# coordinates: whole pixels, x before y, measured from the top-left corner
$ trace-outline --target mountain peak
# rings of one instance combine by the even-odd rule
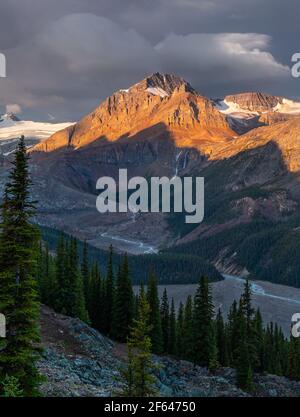
[[[154,95],[157,95],[163,98],[172,95],[175,90],[180,91],[189,92],[193,92],[195,91],[188,82],[187,82],[182,78],[176,75],[166,73],[164,74],[157,72],[150,75],[131,87],[127,90],[120,90],[123,92],[143,92],[145,91]]]
[[[184,88],[184,91],[194,91],[193,89],[188,82],[187,82],[181,77],[171,74],[162,74],[158,72],[157,72],[146,78],[147,87],[150,88],[161,88],[169,94],[173,94],[174,90]]]
[[[115,141],[124,137],[144,137],[157,136],[166,137],[171,135],[174,142],[183,146],[189,144],[200,147],[208,142],[222,141],[232,137],[234,133],[223,115],[214,107],[212,101],[199,94],[182,78],[172,74],[162,74],[157,72],[145,78],[128,89],[118,91],[104,101],[92,112],[79,121],[76,125],[54,135],[42,144],[35,147],[35,151],[45,150],[49,152],[59,148],[70,147],[77,149],[96,141],[100,138],[105,138],[109,141]]]

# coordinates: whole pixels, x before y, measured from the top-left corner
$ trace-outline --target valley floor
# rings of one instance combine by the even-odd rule
[[[264,323],[273,322],[278,324],[283,330],[286,337],[290,336],[291,319],[293,314],[300,312],[300,289],[268,282],[264,281],[251,281],[253,306],[256,308],[260,308]],[[241,277],[229,275],[224,275],[225,280],[212,283],[212,291],[214,304],[216,309],[221,308],[224,317],[227,317],[230,307],[234,299],[239,300],[243,290],[245,280]],[[170,299],[174,298],[175,306],[178,307],[180,302],[184,303],[189,295],[194,295],[197,288],[197,284],[185,284],[183,285],[162,285],[158,287],[159,295],[161,298],[164,288],[166,287]]]

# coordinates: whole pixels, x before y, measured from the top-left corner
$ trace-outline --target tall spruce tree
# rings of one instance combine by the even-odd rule
[[[99,331],[103,330],[104,323],[103,310],[103,288],[99,268],[97,263],[95,263],[92,268],[90,273],[89,284],[88,302],[87,303],[88,307],[88,311],[91,323],[91,325]]]
[[[184,359],[191,361],[193,361],[194,347],[194,337],[193,308],[193,304],[192,297],[188,296],[185,306],[184,311],[184,324],[183,339]]]
[[[244,285],[244,290],[240,300],[240,308],[246,320],[246,325],[248,334],[250,333],[251,323],[254,312],[254,310],[251,303],[252,294],[251,285],[248,279],[247,279]]]
[[[215,340],[213,332],[213,321],[214,309],[213,307],[211,291],[207,277],[201,277],[199,285],[195,295],[193,319],[194,325],[193,333],[195,338],[194,347],[194,363],[199,365],[208,367],[210,362],[211,353],[214,348],[213,344]]]
[[[112,334],[113,338],[121,342],[125,342],[129,334],[129,329],[132,323],[134,311],[134,298],[130,276],[129,271],[128,262],[128,258],[125,254],[123,262],[118,274],[114,301],[113,318]]]
[[[288,350],[287,376],[291,379],[298,381],[300,380],[300,342],[299,338],[291,337]]]
[[[260,346],[258,343],[257,335],[255,325],[255,311],[252,305],[252,294],[251,285],[248,280],[246,280],[243,293],[240,300],[239,307],[239,317],[241,314],[245,318],[246,326],[246,338],[248,346],[249,356],[251,368],[253,371],[258,370],[260,366],[259,353]]]
[[[113,307],[115,288],[115,284],[113,266],[113,249],[112,245],[110,245],[108,262],[107,267],[107,273],[105,283],[105,297],[104,320],[105,325],[104,329],[105,333],[109,335],[113,332],[111,328],[112,324]]]
[[[238,313],[237,302],[238,301],[234,300],[229,310],[227,326],[226,327],[226,331],[228,347],[228,357],[229,365],[231,366],[235,366],[235,353],[239,345],[238,334],[238,322],[237,317]]]
[[[143,287],[141,287],[138,310],[138,318],[133,320],[133,324],[131,330],[128,342],[128,357],[127,368],[122,372],[125,384],[123,392],[123,396],[142,397],[147,397],[155,395],[156,392],[154,387],[155,379],[153,375],[154,366],[152,362],[151,353],[151,340],[149,335],[151,328],[149,324],[150,308]]]
[[[235,362],[236,360],[237,378],[237,384],[240,388],[249,392],[253,391],[253,371],[251,366],[251,362],[249,352],[249,344],[247,340],[247,320],[241,313],[239,316],[239,344],[235,353],[236,357]]]
[[[209,364],[208,366],[210,371],[214,372],[220,367],[220,363],[218,357],[217,337],[216,332],[216,323],[212,321],[211,327],[212,325],[212,328],[210,336],[210,349]]]
[[[223,366],[228,366],[228,347],[226,333],[223,317],[220,309],[218,309],[218,311],[216,319],[216,339],[218,354],[218,362]]]
[[[75,238],[72,238],[69,243],[67,261],[67,267],[66,272],[68,287],[67,286],[68,292],[67,314],[73,317],[77,317],[84,321],[88,322],[88,317],[85,300],[84,294],[84,290],[82,277],[79,266],[79,262],[77,246],[77,242]]]
[[[255,350],[256,354],[255,362],[253,365],[255,371],[259,372],[263,372],[264,368],[264,330],[262,318],[259,308],[255,312],[255,314],[252,325],[252,341],[255,346]]]
[[[168,352],[172,355],[176,355],[177,353],[177,343],[176,324],[176,314],[175,309],[174,300],[172,297],[170,313],[169,328],[169,341]]]
[[[180,303],[178,313],[176,326],[177,344],[177,355],[180,357],[184,357],[184,307],[181,301]]]
[[[161,304],[161,323],[162,327],[163,345],[163,352],[168,352],[169,346],[169,337],[170,321],[169,304],[167,292],[166,287],[164,290],[162,299]]]
[[[66,313],[66,301],[68,297],[68,293],[69,283],[67,282],[66,269],[67,258],[66,247],[66,241],[63,233],[61,233],[57,243],[56,251],[55,268],[55,298],[53,307],[57,312],[62,313]]]
[[[81,267],[81,272],[83,284],[84,294],[85,301],[87,301],[88,296],[89,292],[89,276],[90,278],[89,270],[89,266],[88,249],[88,245],[85,239],[83,246],[82,258]]]
[[[150,323],[151,329],[150,334],[152,346],[152,351],[157,354],[162,353],[163,349],[163,340],[161,319],[160,310],[160,305],[157,286],[157,281],[156,277],[151,273],[148,281],[147,298],[150,308]]]
[[[1,207],[0,242],[0,312],[6,316],[7,330],[6,338],[1,341],[0,368],[0,380],[4,380],[6,376],[14,380],[24,395],[28,396],[37,395],[40,378],[36,365],[39,353],[39,330],[38,326],[39,310],[39,305],[37,293],[38,287],[36,281],[39,238],[39,231],[30,223],[35,211],[34,204],[30,197],[30,188],[31,182],[29,177],[28,162],[24,137],[22,137],[19,142],[10,174],[5,189],[3,203]]]

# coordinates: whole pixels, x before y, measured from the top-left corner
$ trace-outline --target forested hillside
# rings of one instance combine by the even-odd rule
[[[211,281],[222,280],[221,274],[217,271],[215,267],[208,262],[202,257],[197,254],[194,255],[173,253],[163,253],[156,255],[142,255],[136,256],[128,254],[128,260],[131,271],[133,284],[138,284],[142,282],[146,282],[148,277],[148,271],[154,271],[160,284],[174,284],[197,283],[199,275],[204,275],[209,276]],[[67,241],[72,237],[57,230],[44,227],[40,227],[43,240],[48,243],[50,250],[55,250],[57,242],[62,234]],[[89,260],[92,262],[98,261],[101,272],[105,272],[107,261],[107,251],[99,249],[88,244],[89,252]],[[116,252],[114,259],[114,265],[117,266],[122,256]],[[78,240],[78,248],[82,250],[84,242]]]

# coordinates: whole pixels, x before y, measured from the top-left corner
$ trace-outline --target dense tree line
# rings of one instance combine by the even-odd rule
[[[209,276],[211,281],[217,281],[222,279],[221,275],[211,263],[207,262],[205,258],[196,254],[191,255],[187,253],[166,253],[137,255],[128,254],[128,262],[130,267],[132,283],[138,285],[141,281],[146,282],[148,278],[148,271],[153,271],[161,284],[174,284],[197,283],[199,276],[204,275]],[[88,245],[88,257],[90,263],[97,262],[101,273],[105,275],[107,266],[107,251]],[[55,252],[58,240],[61,236],[61,231],[42,226],[40,228],[43,241],[47,242],[50,250]],[[121,255],[116,253],[114,257],[114,267],[117,268],[122,259]],[[78,241],[78,246],[80,258],[82,257],[84,242]],[[66,240],[70,239],[70,235],[64,234]]]

